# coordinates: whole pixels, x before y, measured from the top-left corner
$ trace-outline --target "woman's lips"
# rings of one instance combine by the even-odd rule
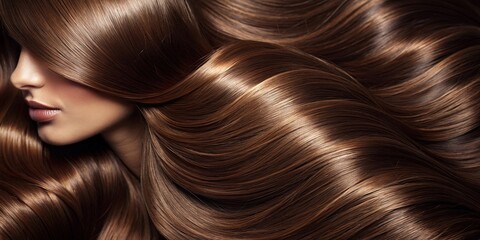
[[[41,109],[29,108],[29,114],[31,119],[37,122],[47,122],[53,120],[54,118],[60,111],[59,109]]]
[[[45,122],[52,121],[57,114],[61,111],[60,109],[49,106],[35,101],[26,101],[29,106],[29,114],[31,119],[37,122]]]

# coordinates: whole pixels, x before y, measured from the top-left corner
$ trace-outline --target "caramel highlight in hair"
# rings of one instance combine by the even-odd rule
[[[256,1],[176,1],[138,0],[100,1],[0,0],[1,37],[0,72],[0,239],[320,239],[475,239],[480,237],[479,90],[479,5],[472,1],[396,1],[378,0],[356,1]],[[20,93],[9,81],[22,47],[28,48],[53,71],[66,78],[106,94],[134,103],[145,124],[141,173],[138,179],[129,171],[100,136],[67,146],[51,146],[39,140],[34,123],[27,118],[27,109]]]

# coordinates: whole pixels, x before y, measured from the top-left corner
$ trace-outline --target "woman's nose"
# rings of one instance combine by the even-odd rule
[[[29,51],[24,48],[22,48],[17,65],[11,76],[11,81],[13,85],[17,88],[22,90],[26,90],[34,88],[41,88],[44,84],[44,78],[43,76],[44,68],[39,61],[35,59]]]

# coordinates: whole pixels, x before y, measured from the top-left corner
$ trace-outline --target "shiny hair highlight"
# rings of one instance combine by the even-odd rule
[[[412,239],[474,239],[480,237],[480,185],[479,84],[480,50],[479,5],[471,1],[395,1],[379,0],[357,1],[236,1],[176,1],[172,0],[102,1],[0,0],[0,239],[47,238],[52,239],[295,239],[403,238]],[[35,124],[29,120],[21,93],[8,82],[22,47],[28,48],[52,70],[67,78],[109,95],[133,102],[144,120],[146,133],[140,178],[133,176],[99,135],[67,147],[49,146],[38,138]]]

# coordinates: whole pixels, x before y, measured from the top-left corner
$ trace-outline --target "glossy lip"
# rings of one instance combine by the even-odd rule
[[[29,114],[31,119],[37,122],[47,122],[52,121],[57,114],[61,111],[60,109],[43,104],[35,101],[30,100],[26,100],[29,107]]]

